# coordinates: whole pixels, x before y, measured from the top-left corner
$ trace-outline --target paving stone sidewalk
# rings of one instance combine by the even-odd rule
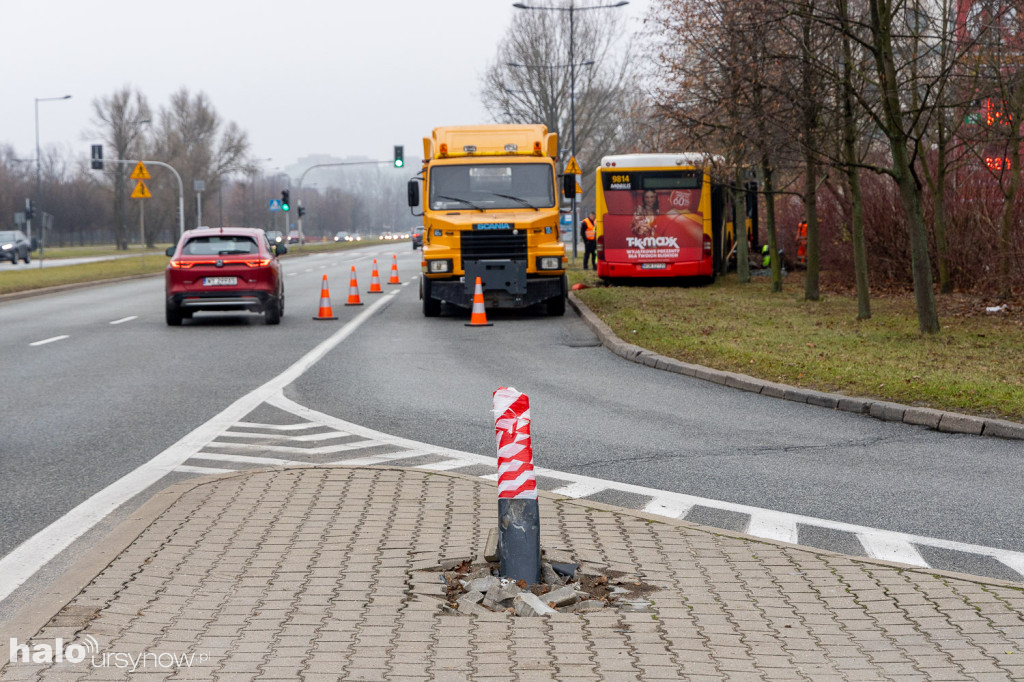
[[[249,680],[660,680],[987,680],[1024,679],[1024,585],[916,569],[764,541],[596,503],[541,493],[542,547],[569,551],[579,560],[638,575],[659,590],[649,595],[650,612],[604,611],[525,618],[503,613],[469,615],[446,613],[437,565],[440,558],[482,554],[489,529],[497,525],[496,484],[459,474],[408,469],[336,467],[252,471],[186,482],[143,508],[93,556],[82,559],[56,586],[4,629],[4,648],[13,636],[28,655],[62,638],[65,651],[82,662],[2,663],[1,680]]]

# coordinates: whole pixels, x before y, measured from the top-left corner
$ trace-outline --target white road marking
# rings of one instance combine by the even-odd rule
[[[573,498],[580,498],[587,497],[608,488],[608,486],[602,483],[581,482],[577,482],[551,491],[552,493]]]
[[[395,299],[391,297],[382,297],[315,347],[282,373],[233,403],[224,410],[148,462],[97,492],[0,559],[0,600],[4,599],[74,541],[123,504],[199,453],[206,446],[261,404],[278,394],[315,364],[327,353],[346,339],[375,314]]]
[[[65,339],[70,338],[69,335],[62,335],[53,337],[30,343],[29,346],[40,346],[44,345]]]
[[[752,514],[746,532],[754,536],[790,543],[797,543],[798,535],[797,523],[787,515],[770,512],[762,512],[756,514]]]
[[[244,456],[220,453],[214,453],[203,450],[204,451],[196,455],[195,459],[230,462],[234,463],[255,464],[266,466],[288,466],[308,464],[308,462],[262,457]]]
[[[318,423],[309,422],[298,424],[286,424],[282,425],[276,424],[267,424],[248,422],[238,422],[234,427],[254,428],[270,430],[289,431],[306,430],[320,427]]]
[[[681,503],[675,500],[670,500],[663,498],[655,498],[643,508],[643,512],[654,514],[676,519],[681,519],[686,516],[692,508],[692,504]]]
[[[449,459],[447,460],[441,461],[429,464],[420,465],[415,468],[433,471],[446,471],[453,470],[469,466],[471,464],[461,459]]]
[[[206,475],[230,473],[235,473],[238,471],[234,469],[224,469],[211,467],[207,467],[183,465],[178,465],[172,470],[177,473],[188,473]]]
[[[921,567],[928,567],[927,563],[916,549],[907,539],[896,534],[890,534],[878,531],[870,533],[858,533],[858,538],[870,557],[883,560],[899,562]]]
[[[138,316],[129,316],[116,320],[112,321],[108,324],[113,325],[117,325],[137,319],[138,319]]]

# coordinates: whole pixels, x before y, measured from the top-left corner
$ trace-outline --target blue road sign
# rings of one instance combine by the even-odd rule
[[[270,211],[281,211],[281,203],[279,199],[273,199],[269,201],[269,205],[268,207]]]

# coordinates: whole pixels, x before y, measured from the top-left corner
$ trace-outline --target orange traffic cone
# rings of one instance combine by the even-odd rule
[[[396,285],[401,284],[398,273],[397,259],[397,255],[393,255],[393,262],[391,268],[391,272],[390,277],[388,283],[390,285]]]
[[[470,321],[464,326],[494,326],[487,321],[482,288],[482,282],[480,277],[476,277],[472,311]]]
[[[378,270],[377,261],[375,258],[373,261],[373,267],[371,277],[371,282],[368,293],[373,294],[379,294],[383,293],[381,288]]]
[[[349,293],[347,301],[345,305],[348,306],[359,306],[364,304],[360,301],[355,266],[352,266],[351,271]]]
[[[318,315],[312,318],[315,320],[334,320],[338,319],[333,313],[330,299],[327,274],[322,277],[322,285],[321,292]]]

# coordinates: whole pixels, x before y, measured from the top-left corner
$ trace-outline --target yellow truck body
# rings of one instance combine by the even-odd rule
[[[439,315],[442,301],[471,309],[476,278],[480,277],[486,306],[494,308],[521,308],[544,303],[549,314],[564,314],[566,295],[565,248],[559,237],[559,196],[556,167],[557,136],[542,125],[491,125],[438,127],[424,141],[423,173],[410,182],[410,206],[422,205],[423,235],[423,275],[420,288],[425,316]]]

